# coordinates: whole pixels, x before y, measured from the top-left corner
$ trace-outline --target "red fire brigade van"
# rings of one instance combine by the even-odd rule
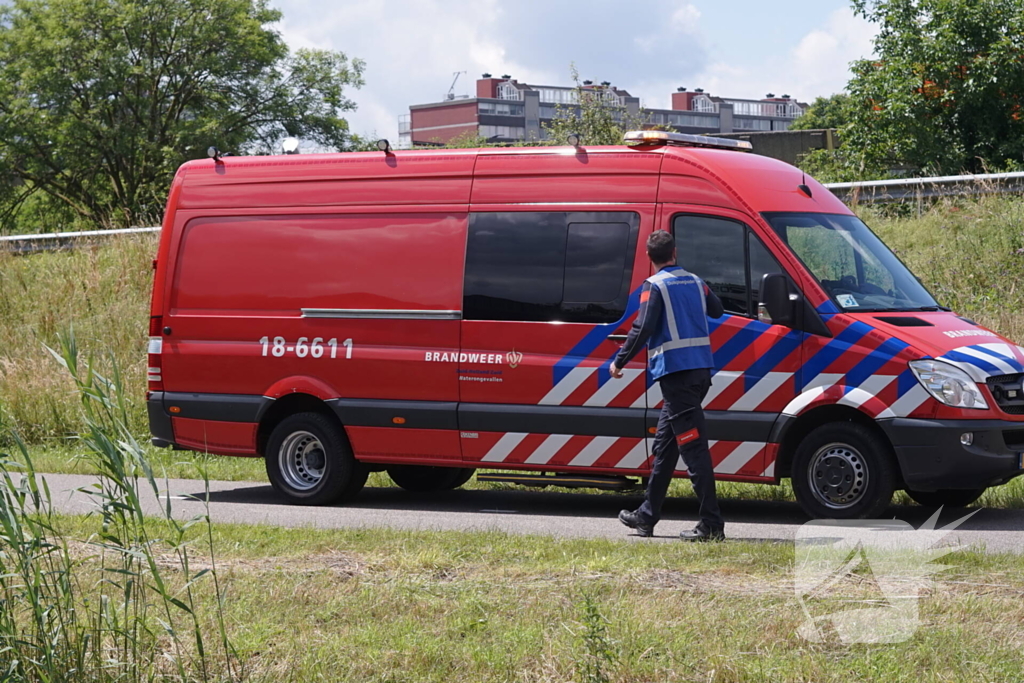
[[[639,289],[652,272],[643,244],[654,229],[674,232],[682,266],[703,278],[722,300],[727,314],[709,321],[716,368],[705,406],[715,471],[721,480],[773,484],[790,477],[803,510],[815,517],[850,518],[878,515],[901,488],[922,504],[965,504],[1021,473],[1024,444],[1024,349],[940,305],[887,247],[826,188],[785,163],[741,151],[745,143],[660,132],[637,132],[632,146],[410,151],[211,159],[186,163],[172,182],[156,265],[150,328],[148,409],[154,444],[226,455],[263,457],[271,483],[289,502],[323,504],[349,499],[363,487],[369,471],[386,470],[399,486],[419,492],[459,487],[479,468],[518,473],[512,480],[536,484],[611,486],[649,473],[651,436],[662,398],[640,355],[616,380],[607,371],[637,312]]]

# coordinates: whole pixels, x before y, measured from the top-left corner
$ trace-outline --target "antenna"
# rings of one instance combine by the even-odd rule
[[[447,100],[454,100],[455,98],[454,89],[460,75],[468,72],[464,70],[462,71],[453,72],[454,77],[451,85],[447,94],[445,98]]]

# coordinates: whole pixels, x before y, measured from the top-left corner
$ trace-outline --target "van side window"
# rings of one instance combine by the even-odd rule
[[[707,216],[679,215],[673,220],[673,230],[677,243],[680,265],[701,277],[719,297],[727,313],[754,317],[756,313],[761,281],[766,273],[786,272],[756,234],[739,222]]]
[[[680,215],[673,220],[673,232],[676,239],[679,263],[683,268],[701,277],[721,301],[726,312],[741,315],[750,315],[748,277],[745,254],[745,226],[735,221],[706,216]]]
[[[628,300],[639,221],[637,214],[620,212],[499,212],[471,214],[466,256],[463,320],[555,321],[595,323],[615,323],[623,317]]]

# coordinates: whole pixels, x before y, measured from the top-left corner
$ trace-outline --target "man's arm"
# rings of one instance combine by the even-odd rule
[[[652,287],[649,282],[645,282],[640,295],[640,308],[626,341],[617,355],[610,369],[612,376],[617,377],[621,376],[621,369],[640,352],[656,329],[663,310],[663,304],[659,290]]]
[[[702,281],[704,289],[706,302],[706,311],[708,316],[712,318],[718,318],[725,314],[724,308],[720,300],[707,284]]]

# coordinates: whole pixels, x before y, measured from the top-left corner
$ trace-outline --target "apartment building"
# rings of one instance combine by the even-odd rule
[[[512,142],[540,140],[546,137],[545,124],[558,115],[559,109],[578,107],[579,91],[574,87],[524,84],[508,75],[497,78],[488,73],[476,81],[476,97],[456,97],[451,95],[444,101],[410,106],[409,114],[399,117],[400,146],[404,147],[440,145],[460,136],[478,135],[492,142]],[[777,96],[771,92],[760,100],[721,97],[696,89],[680,88],[671,95],[669,109],[644,109],[644,116],[648,125],[666,126],[678,132],[699,134],[783,131],[809,106],[786,95]],[[584,80],[582,88],[597,97],[602,97],[626,115],[640,113],[640,99],[606,81],[599,84]]]

